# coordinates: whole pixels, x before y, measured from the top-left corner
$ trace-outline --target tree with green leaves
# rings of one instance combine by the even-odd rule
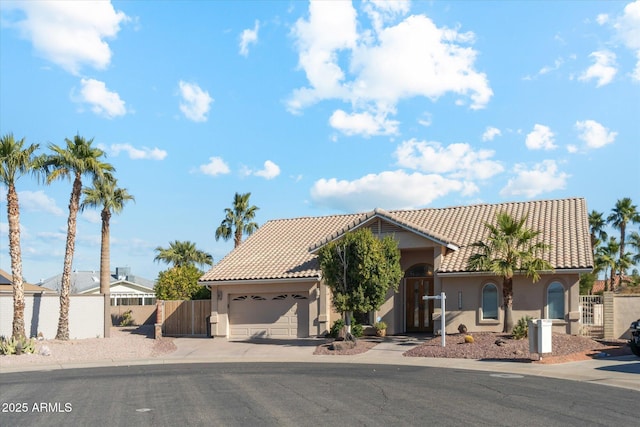
[[[104,316],[105,320],[104,325],[104,338],[110,337],[111,318],[110,313],[110,283],[111,279],[110,266],[110,221],[112,214],[117,214],[121,213],[126,203],[135,200],[133,196],[129,194],[127,190],[117,186],[117,180],[111,173],[105,173],[102,178],[96,177],[93,181],[93,187],[89,188],[84,188],[82,192],[84,197],[79,209],[83,210],[89,207],[101,209],[101,239],[100,262],[100,293],[104,295],[105,303]]]
[[[0,140],[0,182],[7,187],[7,213],[9,229],[9,250],[11,262],[12,278],[13,308],[12,338],[19,339],[26,337],[25,331],[24,310],[25,306],[20,237],[20,221],[19,200],[15,185],[17,179],[26,174],[35,174],[38,170],[39,157],[34,154],[39,147],[38,143],[24,147],[25,139],[15,140],[13,134],[6,134]]]
[[[514,325],[512,312],[513,300],[513,279],[515,275],[522,274],[536,282],[540,279],[540,272],[553,270],[553,266],[539,255],[551,247],[537,238],[542,232],[525,227],[527,216],[517,219],[505,212],[497,213],[496,223],[485,223],[489,235],[482,240],[476,242],[471,245],[477,251],[469,257],[467,264],[468,270],[490,272],[502,278],[504,318],[503,333],[511,333]]]
[[[627,225],[631,223],[640,223],[640,214],[630,198],[622,198],[617,201],[615,206],[612,210],[612,213],[608,216],[607,221],[620,231],[619,250],[619,256],[620,262],[618,266],[618,272],[621,278],[623,277],[626,272],[625,263],[622,261],[625,256],[625,242]]]
[[[210,292],[206,287],[198,285],[198,280],[204,273],[192,264],[184,264],[179,266],[175,266],[167,270],[160,272],[155,287],[156,298],[160,300],[181,300],[204,299],[210,299]]]
[[[67,232],[63,270],[61,281],[60,298],[60,313],[57,331],[56,339],[69,340],[69,326],[70,284],[75,244],[77,221],[77,216],[80,206],[80,201],[82,189],[82,177],[87,176],[92,179],[102,179],[105,173],[114,171],[113,166],[101,160],[106,154],[98,148],[92,147],[93,139],[87,140],[79,135],[76,135],[73,140],[65,139],[66,148],[50,143],[49,148],[53,153],[46,156],[43,166],[47,176],[46,182],[50,183],[59,179],[73,180],[72,188],[69,205],[69,214],[67,222]]]
[[[592,246],[592,250],[594,257],[598,246],[603,243],[607,240],[608,236],[605,230],[607,223],[603,215],[603,213],[592,210],[588,218],[590,230],[590,237]]]
[[[634,249],[636,253],[634,254],[632,258],[632,262],[635,264],[640,264],[640,233],[634,231],[634,232],[630,233],[629,240],[629,245]]]
[[[606,243],[599,246],[596,253],[595,261],[594,261],[597,271],[604,271],[605,275],[604,277],[605,287],[605,291],[613,291],[613,277],[616,271],[618,251],[620,246],[616,238],[612,236]],[[609,277],[609,272],[611,273]]]
[[[367,228],[362,228],[351,232],[347,232],[341,239],[330,242],[321,248],[318,254],[318,259],[325,283],[331,289],[333,307],[343,315],[347,328],[347,336],[350,336],[351,319],[354,312],[363,313],[379,309],[384,302],[389,289],[397,290],[403,274],[400,264],[400,253],[397,242],[389,235],[380,240]]]
[[[170,242],[168,249],[159,246],[155,248],[157,254],[153,261],[162,262],[178,267],[193,265],[209,266],[213,265],[213,258],[210,254],[196,248],[195,243],[188,241],[176,241]]]
[[[259,208],[255,206],[250,206],[249,200],[251,192],[243,194],[235,193],[233,204],[232,208],[225,208],[225,218],[216,230],[215,235],[216,240],[222,238],[227,242],[233,235],[234,241],[234,248],[236,248],[241,244],[243,234],[251,235],[258,229],[258,225],[254,220],[256,213]]]

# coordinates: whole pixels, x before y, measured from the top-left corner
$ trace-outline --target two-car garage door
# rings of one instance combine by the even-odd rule
[[[306,337],[308,333],[308,299],[306,295],[294,294],[270,294],[242,294],[230,295],[229,310],[229,316],[230,338],[235,339],[258,338],[287,338]]]

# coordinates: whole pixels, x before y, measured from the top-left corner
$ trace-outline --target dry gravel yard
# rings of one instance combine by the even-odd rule
[[[0,356],[0,371],[6,367],[59,364],[70,362],[82,362],[108,360],[126,360],[155,358],[173,352],[176,348],[171,338],[153,339],[154,326],[148,325],[138,327],[111,328],[111,338],[94,338],[63,341],[52,339],[37,341],[35,354]],[[49,350],[50,355],[43,355],[46,349]]]
[[[544,355],[543,359],[538,361],[538,355],[529,353],[528,339],[514,340],[508,335],[493,333],[473,333],[474,342],[470,344],[464,343],[464,334],[446,335],[446,346],[442,348],[440,337],[434,338],[404,353],[408,357],[461,358],[491,360],[508,360],[520,362],[559,363],[588,359],[606,354],[613,356],[631,354],[630,348],[626,344],[626,340],[600,341],[594,340],[588,337],[554,334],[552,338],[552,353]],[[379,338],[364,338],[359,340],[355,348],[336,351],[330,350],[328,344],[319,346],[314,354],[357,354],[365,352],[375,345]],[[503,340],[503,346],[495,345],[498,339]]]

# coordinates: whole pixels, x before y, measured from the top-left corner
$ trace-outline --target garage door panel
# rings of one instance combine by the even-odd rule
[[[294,338],[298,336],[298,321],[307,321],[305,306],[308,302],[306,297],[296,294],[272,294],[250,295],[231,295],[229,309],[230,338],[247,338],[256,337],[267,338],[271,337],[286,338]],[[301,309],[301,319],[298,318],[298,313]]]

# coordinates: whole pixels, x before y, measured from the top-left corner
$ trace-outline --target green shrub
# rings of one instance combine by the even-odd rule
[[[361,338],[364,334],[364,329],[362,325],[352,320],[351,330],[351,334],[356,338]]]
[[[528,337],[528,321],[533,318],[530,316],[525,316],[520,318],[517,323],[514,327],[512,333],[513,338],[518,340],[523,339]]]
[[[345,325],[344,320],[342,318],[335,320],[331,328],[329,334],[329,336],[335,339],[339,336],[340,332],[344,326]]]
[[[374,329],[375,327],[376,331],[386,330],[387,329],[387,325],[386,322],[382,321],[379,321],[374,324]]]
[[[13,338],[7,339],[4,337],[0,337],[0,354],[5,355],[19,354],[28,353],[35,353],[35,340],[26,338],[17,339]]]
[[[134,320],[132,316],[132,310],[128,310],[123,313],[122,318],[120,322],[120,326],[124,327],[127,326],[131,326],[134,324]]]

